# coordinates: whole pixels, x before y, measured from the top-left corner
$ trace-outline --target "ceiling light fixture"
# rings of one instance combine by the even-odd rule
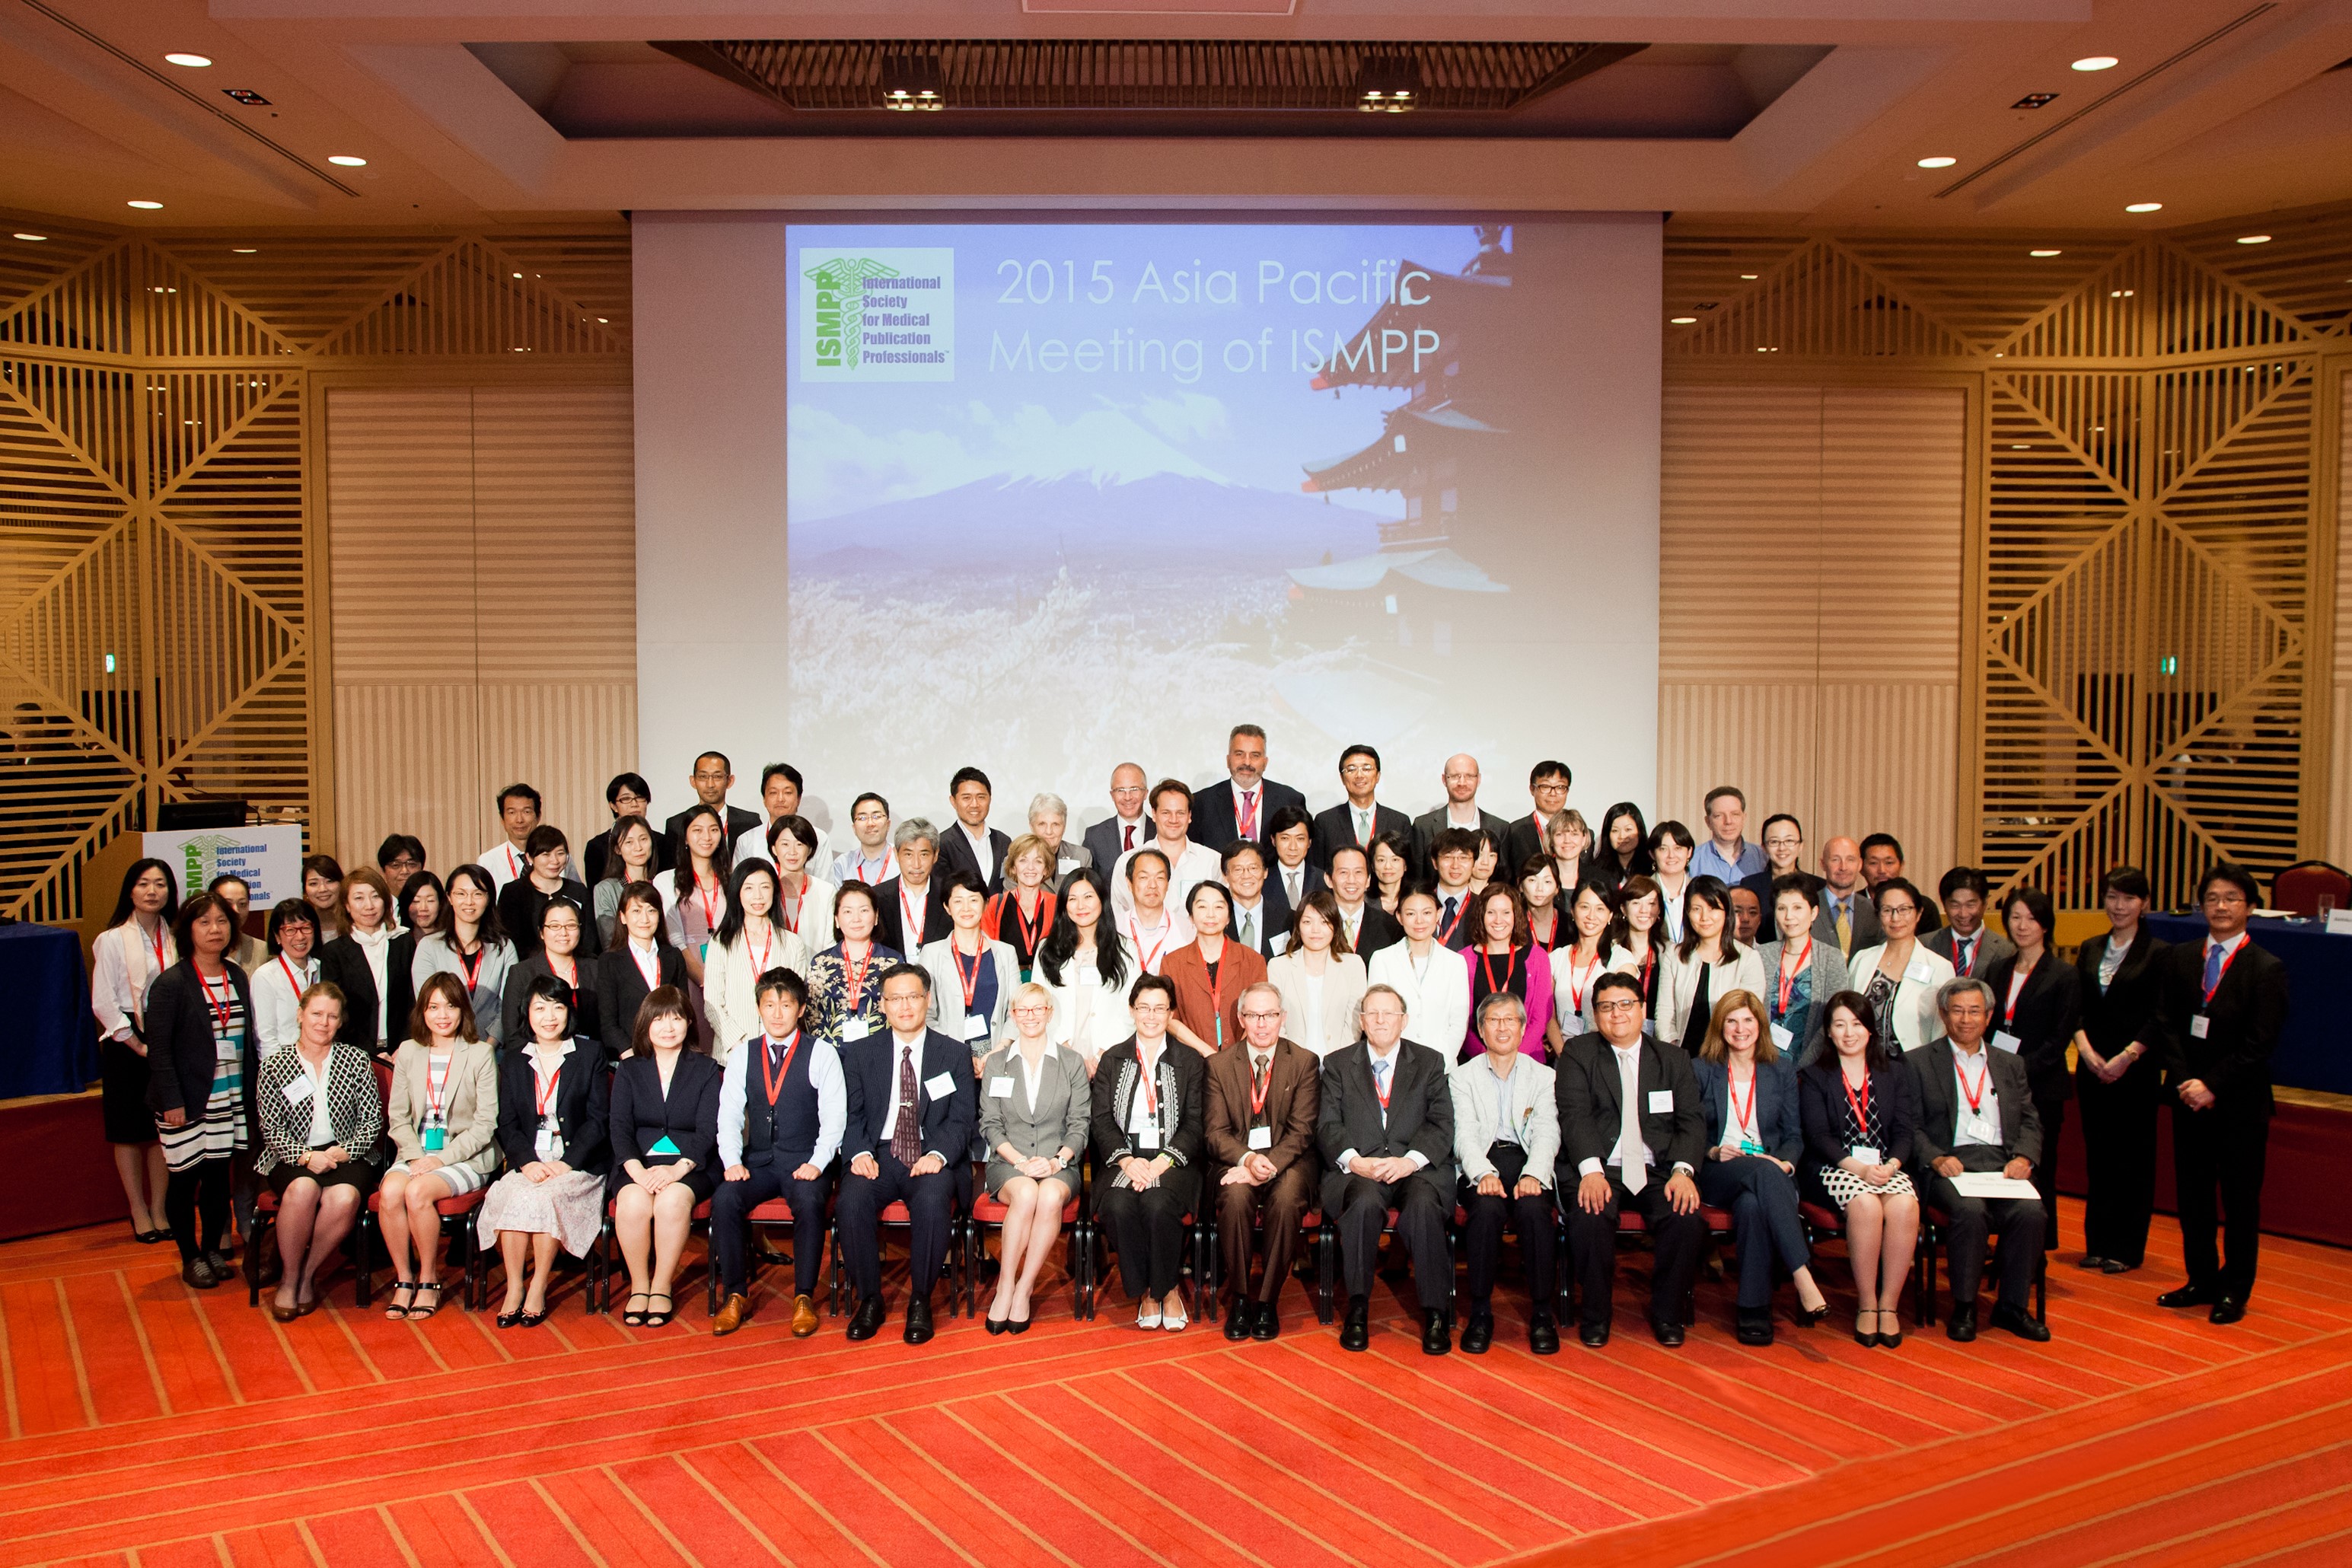
[[[2012,110],[2038,110],[2054,100],[2058,94],[2053,92],[2035,92],[2025,95],[2010,106]]]
[[[2120,63],[2117,57],[2097,55],[2079,58],[2072,62],[2071,69],[2080,72],[2095,72],[2109,69]]]
[[[2273,236],[2266,234],[2256,234],[2239,237],[2236,242],[2242,245],[2256,245],[2271,242]]]
[[[1760,275],[1755,274],[1740,274],[1738,278],[1742,280],[1757,280]]]
[[[1916,166],[1925,169],[1938,169],[1951,167],[1957,163],[1957,158],[1951,156],[1937,155],[1919,158],[1916,162]]]
[[[1362,112],[1404,113],[1413,110],[1423,84],[1419,61],[1414,56],[1402,55],[1366,55],[1360,63],[1356,78],[1358,106]]]
[[[2140,202],[2126,205],[2125,211],[2131,214],[2142,214],[2152,213],[2162,209],[2163,204],[2157,202]]]
[[[232,247],[232,253],[243,255],[256,254],[258,247]]]
[[[127,205],[136,209],[146,210],[161,210],[163,204],[153,200],[134,199],[127,202]]]
[[[2033,258],[2053,258],[2061,255],[2062,251],[2057,248],[2033,248],[2029,251],[2029,256]]]
[[[339,166],[356,168],[365,166],[368,161],[362,157],[347,154],[329,155],[327,162]]]
[[[1691,316],[1678,316],[1670,319],[1670,324],[1678,325],[1695,324],[1697,318]]]
[[[946,105],[942,68],[937,54],[897,54],[885,56],[881,62],[881,108],[904,112],[941,110]]]
[[[45,235],[28,232],[20,231],[14,233],[13,237],[20,241],[32,242],[46,242],[48,237]]]
[[[214,62],[209,57],[191,52],[168,52],[163,57],[167,63],[188,68],[201,68],[210,67]]]
[[[224,93],[238,104],[248,107],[268,106],[271,101],[257,91],[248,89],[224,89]]]

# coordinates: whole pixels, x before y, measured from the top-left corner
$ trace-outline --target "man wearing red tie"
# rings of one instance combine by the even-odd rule
[[[1242,840],[1267,844],[1273,815],[1286,805],[1305,809],[1305,798],[1296,788],[1265,779],[1264,773],[1267,757],[1265,730],[1255,724],[1239,724],[1230,731],[1227,759],[1229,781],[1225,787],[1203,789],[1194,799],[1192,837],[1217,853]]]
[[[2168,1308],[2209,1306],[2210,1321],[2222,1325],[2242,1320],[2254,1279],[2269,1125],[2274,1107],[2269,1064],[2288,1009],[2288,976],[2282,961],[2250,941],[2247,920],[2259,895],[2254,877],[2242,867],[2221,862],[2204,873],[2198,896],[2209,930],[2204,942],[2181,942],[2159,956],[2158,1015],[2142,1039],[2159,1058],[2175,1098],[2172,1123],[2177,1198],[2188,1283],[2158,1298]],[[2217,1250],[2217,1229],[2226,1250]]]
[[[1319,1066],[1316,1054],[1281,1037],[1282,999],[1276,986],[1262,981],[1244,989],[1238,1001],[1244,1049],[1223,1051],[1207,1061],[1205,1141],[1214,1166],[1218,1236],[1232,1303],[1224,1337],[1271,1341],[1278,1335],[1278,1302],[1300,1236],[1301,1223],[1315,1196],[1318,1163],[1315,1153],[1319,1101]],[[1253,1290],[1250,1275],[1255,1223],[1263,1215],[1263,1281]]]
[[[1151,841],[1157,827],[1146,812],[1147,775],[1139,763],[1122,763],[1112,771],[1109,792],[1115,816],[1087,829],[1082,839],[1092,858],[1092,864],[1108,876],[1121,856]]]

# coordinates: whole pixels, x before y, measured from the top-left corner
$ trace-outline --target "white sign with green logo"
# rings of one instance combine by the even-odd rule
[[[954,377],[954,253],[952,247],[803,247],[799,261],[799,306],[794,319],[803,380],[865,382],[952,381]]]

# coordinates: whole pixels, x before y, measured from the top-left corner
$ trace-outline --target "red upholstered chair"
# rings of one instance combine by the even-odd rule
[[[2272,898],[2273,907],[2300,916],[2318,916],[2322,896],[2331,897],[2333,908],[2352,909],[2352,875],[2326,861],[2305,860],[2279,871],[2273,879]]]
[[[1307,1216],[1315,1226],[1317,1265],[1317,1310],[1318,1321],[1327,1325],[1335,1321],[1339,1247],[1336,1216],[1316,1214]],[[1449,1313],[1459,1292],[1455,1274],[1458,1270],[1459,1233],[1467,1217],[1458,1205],[1448,1217],[1448,1285],[1447,1310]],[[1393,1231],[1401,1212],[1393,1207],[1386,1212],[1382,1235],[1383,1244]]]
[[[1918,1321],[1924,1326],[1937,1321],[1938,1287],[1937,1281],[1938,1253],[1947,1246],[1949,1217],[1946,1212],[1922,1201],[1921,1229],[1915,1267],[1917,1293]],[[2034,1321],[2046,1323],[2048,1252],[2037,1256],[2034,1280]]]
[[[592,1251],[592,1278],[589,1299],[597,1304],[593,1310],[608,1314],[612,1311],[610,1297],[616,1291],[616,1279],[626,1273],[619,1254],[614,1225],[615,1197],[608,1195],[599,1242]],[[697,1205],[690,1215],[689,1241],[695,1226],[703,1227],[706,1237],[712,1206],[707,1199]],[[705,1275],[715,1276],[715,1269],[706,1251]],[[684,1273],[685,1255],[682,1248],[679,1272]],[[679,1293],[673,1290],[673,1309]],[[715,1300],[711,1310],[716,1310]]]
[[[793,1228],[793,1247],[812,1244],[823,1248],[831,1234],[834,1205],[829,1198],[824,1229],[815,1237],[804,1238],[800,1236],[789,1202],[780,1196],[755,1205],[747,1217],[756,1238],[761,1226],[784,1226]],[[719,1307],[718,1278],[715,1264],[708,1271],[707,1308],[714,1317]],[[747,1250],[747,1288],[758,1279],[762,1261],[761,1249],[755,1246]]]
[[[1185,1229],[1191,1260],[1178,1284],[1187,1290],[1187,1316],[1206,1321],[1204,1302],[1211,1267],[1210,1227],[1198,1212],[1188,1212],[1180,1218]],[[1113,1251],[1108,1230],[1093,1220],[1089,1210],[1086,1267],[1089,1284],[1084,1304],[1083,1320],[1092,1321],[1096,1312],[1099,1283],[1106,1276]]]
[[[986,1259],[985,1228],[1001,1226],[1007,1212],[1006,1206],[986,1193],[983,1183],[984,1163],[974,1162],[972,1181],[973,1201],[970,1222],[963,1227],[960,1277],[951,1289],[960,1290],[964,1317],[977,1316],[976,1292],[978,1277]],[[1091,1221],[1086,1205],[1083,1175],[1078,1189],[1065,1205],[1060,1220],[1066,1239],[1066,1265],[1072,1286],[1074,1317],[1083,1321],[1091,1303],[1092,1286],[1089,1273],[1092,1261]]]
[[[1325,1271],[1329,1261],[1320,1209],[1310,1207],[1301,1217],[1301,1229],[1307,1245],[1300,1251],[1294,1273],[1313,1268],[1310,1299],[1315,1302],[1320,1321],[1331,1321],[1326,1314],[1331,1287]],[[1209,1212],[1204,1221],[1206,1248],[1203,1322],[1214,1324],[1221,1314],[1225,1289],[1221,1238],[1214,1210]],[[1262,1213],[1254,1216],[1252,1236],[1261,1233],[1265,1225]]]
[[[969,1294],[963,1274],[967,1264],[965,1234],[970,1225],[970,1214],[961,1201],[951,1211],[943,1267],[948,1286],[948,1316],[956,1316],[959,1305],[967,1301]],[[832,1284],[827,1316],[839,1316],[847,1308],[849,1285],[842,1251],[838,1225],[830,1228]],[[878,1215],[879,1225],[911,1231],[911,1216],[903,1200],[887,1205]]]

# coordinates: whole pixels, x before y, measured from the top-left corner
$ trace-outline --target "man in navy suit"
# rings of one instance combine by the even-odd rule
[[[977,1120],[977,1095],[969,1047],[926,1026],[930,1001],[929,974],[919,965],[901,963],[881,976],[881,1003],[889,1031],[856,1043],[844,1051],[847,1121],[842,1146],[850,1162],[840,1189],[837,1215],[841,1248],[858,1301],[847,1335],[853,1342],[869,1339],[879,1330],[886,1312],[880,1289],[879,1215],[893,1202],[904,1202],[910,1217],[910,1293],[903,1338],[910,1344],[926,1343],[934,1334],[929,1298],[940,1270]]]
[[[1310,858],[1315,868],[1328,877],[1335,852],[1350,845],[1369,853],[1372,840],[1382,833],[1394,831],[1412,837],[1412,821],[1405,813],[1377,802],[1375,796],[1382,768],[1378,752],[1368,744],[1349,745],[1339,758],[1339,774],[1348,800],[1313,817]]]
[[[1156,835],[1156,825],[1146,810],[1147,775],[1138,763],[1123,763],[1115,767],[1108,788],[1115,816],[1088,827],[1082,837],[1096,868],[1108,878],[1122,854],[1149,843]]]
[[[1194,795],[1192,838],[1219,852],[1243,838],[1263,844],[1270,843],[1272,816],[1286,805],[1304,809],[1305,796],[1293,787],[1265,779],[1266,745],[1265,730],[1255,724],[1239,724],[1230,731],[1227,759],[1229,784],[1202,789]]]
[[[941,835],[938,844],[940,869],[947,872],[962,871],[981,884],[991,896],[1003,889],[1004,858],[1012,841],[1006,833],[987,826],[993,791],[987,776],[980,768],[967,766],[957,771],[950,782],[950,800],[956,819]]]

